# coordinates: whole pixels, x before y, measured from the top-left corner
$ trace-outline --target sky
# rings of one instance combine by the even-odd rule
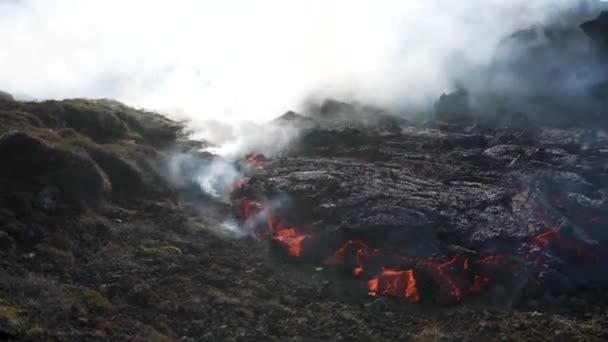
[[[468,0],[454,1],[432,0],[221,0],[0,0],[0,35],[2,42],[0,53],[0,89],[17,96],[36,99],[86,97],[115,99],[137,107],[156,110],[176,118],[186,118],[196,121],[214,120],[226,122],[268,120],[290,109],[297,109],[309,98],[332,97],[345,100],[356,100],[393,108],[419,108],[429,104],[444,91],[449,91],[455,79],[489,60],[499,40],[516,29],[541,22],[559,10],[575,4],[577,0]]]

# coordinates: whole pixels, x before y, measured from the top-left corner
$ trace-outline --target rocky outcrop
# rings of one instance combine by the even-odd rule
[[[581,29],[585,32],[593,42],[604,54],[608,54],[608,11],[603,11],[596,19],[585,22],[581,25]]]

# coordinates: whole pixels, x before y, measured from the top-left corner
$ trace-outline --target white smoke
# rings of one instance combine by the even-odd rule
[[[345,100],[352,98],[373,104],[400,108],[426,106],[450,88],[453,79],[488,61],[500,39],[518,28],[541,22],[557,12],[580,3],[576,0],[470,0],[454,1],[432,0],[261,0],[257,1],[151,0],[0,0],[0,35],[2,42],[0,53],[0,89],[36,98],[109,97],[137,106],[161,111],[179,118],[189,118],[195,125],[210,120],[226,122],[267,120],[297,106],[310,95],[329,96]]]

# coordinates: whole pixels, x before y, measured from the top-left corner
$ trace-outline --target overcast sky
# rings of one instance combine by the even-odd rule
[[[577,0],[465,0],[455,1],[433,0],[255,0],[157,0],[0,0],[0,89],[19,95],[27,95],[36,98],[109,97],[134,105],[199,119],[218,119],[230,121],[239,119],[264,120],[281,114],[314,93],[393,106],[427,103],[442,91],[449,90],[453,78],[473,65],[486,62],[501,37],[517,28],[541,21],[559,9],[574,4]]]

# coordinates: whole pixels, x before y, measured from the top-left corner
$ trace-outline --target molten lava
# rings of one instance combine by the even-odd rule
[[[486,284],[490,282],[490,278],[485,277],[477,275],[475,275],[474,278],[473,283],[469,289],[471,293],[480,293],[482,289]]]
[[[368,245],[363,242],[359,241],[350,240],[347,242],[335,252],[333,256],[325,260],[325,264],[346,263],[347,251],[352,248],[355,252],[355,266],[353,269],[353,276],[358,277],[364,272],[365,259],[370,257],[368,249]],[[375,250],[371,253],[378,253],[380,250]]]
[[[237,182],[233,185],[231,186],[230,191],[232,193],[242,188],[248,182],[250,178],[248,177],[244,177],[237,180]]]
[[[270,204],[246,199],[239,202],[236,208],[236,212],[239,217],[243,219],[253,234],[258,237],[269,236],[274,241],[286,247],[289,253],[293,256],[300,256],[302,252],[302,242],[308,237],[297,228],[289,227],[282,221],[277,223]],[[265,226],[260,223],[266,222]]]
[[[600,260],[600,256],[589,251],[585,248],[575,242],[565,238],[556,230],[549,230],[536,236],[533,240],[533,244],[541,248],[548,248],[554,245],[557,247],[575,254],[578,257],[583,259],[599,261]]]
[[[289,253],[293,256],[300,256],[302,251],[302,247],[301,246],[302,242],[307,236],[302,234],[296,229],[292,228],[278,230],[272,237],[272,239],[287,246]]]
[[[263,165],[267,160],[262,154],[255,154],[251,153],[245,156],[245,163],[250,166],[256,166],[258,167]]]
[[[377,277],[373,278],[368,281],[368,288],[370,296],[382,295],[392,297],[401,297],[412,302],[417,302],[421,299],[417,289],[415,276],[413,270],[398,271],[389,269],[384,269]]]
[[[251,218],[259,212],[262,208],[262,206],[260,202],[249,200],[242,200],[236,207],[237,215],[243,219],[247,219]]]

